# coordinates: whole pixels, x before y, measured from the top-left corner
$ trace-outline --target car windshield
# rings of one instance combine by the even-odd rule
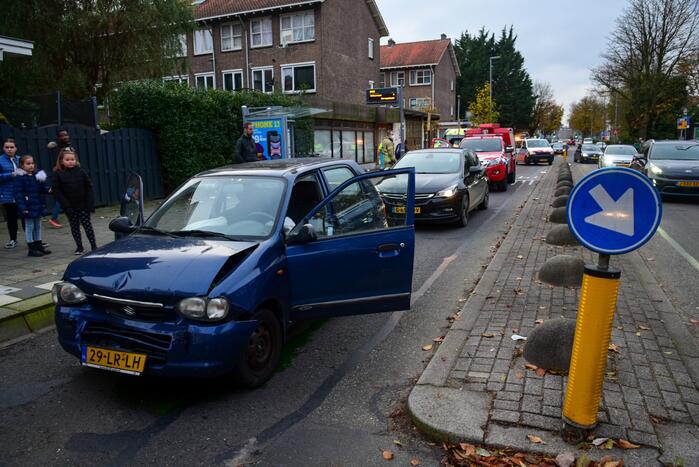
[[[148,230],[185,236],[194,235],[204,236],[209,233],[213,236],[226,236],[233,239],[240,237],[264,238],[270,235],[275,225],[286,184],[285,179],[274,177],[244,176],[216,176],[191,179],[181,187],[150,217],[145,226]]]
[[[414,167],[416,173],[456,173],[460,171],[460,159],[463,157],[461,152],[443,151],[431,152],[411,152],[406,154],[394,167],[396,169]]]
[[[461,148],[465,148],[470,149],[476,152],[498,152],[502,151],[502,140],[499,138],[477,138],[475,139],[465,139],[461,141]]]
[[[582,151],[588,151],[595,152],[599,151],[599,147],[593,144],[583,144],[582,147]]]
[[[549,145],[548,141],[539,139],[534,139],[532,140],[527,140],[527,146],[530,148],[540,148],[549,147]]]
[[[651,153],[651,159],[656,160],[699,160],[699,143],[691,143],[666,144],[657,144],[653,146]]]
[[[564,146],[560,143],[554,143],[552,146],[555,148],[561,148]]]
[[[636,149],[632,146],[616,145],[611,146],[607,146],[606,150],[605,155],[626,155],[633,156],[637,153]]]

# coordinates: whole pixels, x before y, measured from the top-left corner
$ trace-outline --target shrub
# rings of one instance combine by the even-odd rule
[[[165,190],[171,190],[193,175],[201,171],[232,163],[235,144],[242,131],[242,106],[254,107],[275,106],[300,106],[304,104],[297,98],[278,94],[266,94],[250,91],[232,93],[224,90],[201,90],[173,83],[164,83],[160,81],[127,82],[109,96],[115,127],[132,127],[148,129],[157,133]]]

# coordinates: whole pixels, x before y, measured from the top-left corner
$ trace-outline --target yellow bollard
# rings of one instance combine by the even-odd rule
[[[563,157],[564,161],[567,161],[567,145],[564,146]]]
[[[563,409],[563,420],[575,428],[584,429],[592,428],[596,425],[606,367],[608,350],[620,282],[620,271],[608,268],[608,256],[600,255],[600,266],[586,266],[583,279],[568,380]]]

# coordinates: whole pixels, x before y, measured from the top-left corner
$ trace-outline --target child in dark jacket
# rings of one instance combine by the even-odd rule
[[[44,202],[44,194],[49,192],[46,182],[46,174],[43,170],[36,173],[36,166],[33,157],[29,155],[21,156],[14,188],[14,196],[19,216],[25,220],[25,235],[28,246],[28,256],[39,257],[52,253],[42,245],[41,232],[41,217],[47,213]]]
[[[80,224],[82,224],[93,251],[97,248],[94,232],[90,219],[90,212],[94,210],[94,193],[92,184],[87,174],[80,166],[77,154],[74,149],[68,147],[60,150],[54,171],[52,192],[64,209],[68,217],[72,236],[76,244],[75,254],[80,255],[84,253],[80,229]]]

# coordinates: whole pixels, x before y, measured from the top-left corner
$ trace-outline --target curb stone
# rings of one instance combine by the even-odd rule
[[[52,327],[54,322],[54,311],[50,293],[47,293],[17,302],[9,304],[0,309],[0,344],[34,333],[46,328]]]

